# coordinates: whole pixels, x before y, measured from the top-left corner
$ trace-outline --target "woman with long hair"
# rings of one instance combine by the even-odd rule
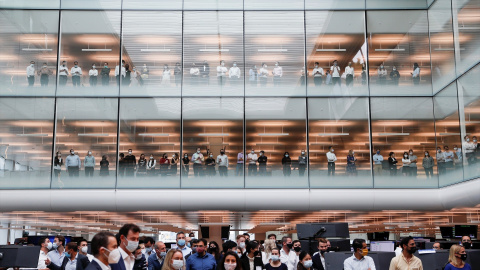
[[[312,268],[313,262],[311,256],[305,251],[301,251],[301,254],[300,252],[298,262],[297,266],[297,270],[310,270],[314,268]]]
[[[242,263],[236,252],[232,251],[227,251],[223,257],[222,256],[217,266],[217,270],[242,270]]]
[[[162,270],[178,270],[185,269],[183,255],[182,251],[178,249],[172,249],[166,254],[163,265]]]
[[[207,252],[213,255],[218,265],[218,264],[221,259],[221,255],[219,245],[214,241],[210,241],[207,250]]]
[[[467,254],[464,247],[463,247],[459,245],[452,245],[450,249],[448,262],[444,269],[447,270],[455,270],[460,269],[467,270],[471,270],[471,266],[467,263],[464,262],[467,258]]]

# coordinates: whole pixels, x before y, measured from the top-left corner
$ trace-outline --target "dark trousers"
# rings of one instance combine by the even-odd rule
[[[187,165],[183,165],[183,175],[187,177],[188,177],[189,172],[189,168],[190,168],[189,164],[185,164]]]
[[[89,78],[89,82],[90,86],[96,86],[97,84],[97,76],[90,76]]]
[[[299,176],[304,176],[306,168],[306,164],[299,164],[298,167],[299,172]]]
[[[80,86],[80,76],[72,76],[72,82],[73,86]]]
[[[94,167],[86,167],[84,168],[85,172],[85,177],[93,177]]]
[[[33,86],[35,81],[35,76],[31,76],[27,77],[28,81],[28,85],[31,86]]]
[[[431,168],[424,168],[425,172],[427,178],[429,178],[433,177],[433,167],[429,167]]]
[[[104,86],[108,86],[109,84],[109,76],[104,76],[106,75],[102,76],[102,85]]]
[[[332,83],[333,85],[338,84],[340,87],[341,83],[341,78],[339,77],[332,77]]]
[[[418,76],[416,77],[414,77],[413,80],[413,84],[415,85],[419,85],[420,81],[420,77]]]
[[[49,80],[49,75],[45,74],[42,74],[40,78],[41,86],[48,86]]]
[[[353,75],[349,74],[347,75],[346,76],[346,85],[349,86],[353,84]]]
[[[257,165],[255,164],[249,164],[248,167],[248,175],[251,176],[257,175]]]
[[[67,75],[59,75],[59,85],[64,86],[66,85],[67,81]]]
[[[474,152],[470,153],[466,153],[466,157],[469,165],[476,163],[476,159],[475,154]]]
[[[390,176],[395,176],[397,173],[397,168],[395,166],[391,166],[393,167],[390,167]]]
[[[438,172],[441,175],[446,173],[446,169],[445,162],[437,162]]]
[[[258,174],[262,176],[265,176],[266,174],[266,164],[264,163],[262,163],[258,165]]]
[[[226,77],[222,76],[217,76],[217,79],[218,85],[222,86],[224,85],[226,81]]]
[[[62,171],[58,169],[54,169],[54,174],[55,178],[59,178],[61,172]]]
[[[410,167],[409,174],[411,176],[416,177],[417,175],[417,167]]]
[[[259,80],[261,86],[266,86],[267,82],[267,77],[260,77]]]
[[[314,77],[314,84],[315,86],[319,86],[321,85],[323,80],[322,81],[322,77],[318,76],[316,77]]]
[[[200,176],[201,176],[202,173],[200,172],[204,169],[203,168],[202,164],[196,163],[194,163],[193,166],[194,171],[194,175],[195,177]]]
[[[273,79],[274,86],[281,86],[281,77],[279,76],[274,76]]]
[[[222,176],[223,176],[227,177],[228,175],[228,168],[225,166],[218,166],[219,175]]]
[[[78,177],[79,175],[79,168],[76,166],[69,166],[68,168],[68,172],[70,177]]]
[[[287,164],[283,165],[283,172],[284,176],[290,176],[291,174],[291,166],[290,164]]]
[[[335,175],[335,163],[333,162],[328,162],[328,166],[327,164],[328,170],[327,175],[333,175],[331,176]]]
[[[131,167],[129,168],[125,168],[125,176],[131,176],[133,177],[135,173],[135,169]]]
[[[237,163],[236,167],[236,171],[235,175],[238,176],[243,176],[243,163]]]

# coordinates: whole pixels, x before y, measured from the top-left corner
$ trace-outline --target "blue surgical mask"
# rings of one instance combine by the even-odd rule
[[[306,260],[308,261],[304,261],[303,264],[305,268],[309,268],[312,267],[313,264],[312,260]]]
[[[66,252],[64,253],[66,258],[71,258],[71,255],[68,253]]]
[[[145,250],[146,253],[148,253],[152,251],[152,248],[150,247],[146,247]]]
[[[179,246],[184,246],[185,244],[185,240],[183,239],[179,239],[181,240],[177,240],[179,241],[177,242]]]

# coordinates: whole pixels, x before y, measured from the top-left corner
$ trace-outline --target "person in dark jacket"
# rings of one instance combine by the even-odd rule
[[[397,172],[397,168],[396,168],[398,161],[396,160],[394,152],[391,152],[390,151],[388,160],[389,164],[390,174],[391,176],[396,175]]]
[[[284,176],[290,176],[291,174],[291,160],[290,156],[288,152],[285,152],[284,155],[283,159],[282,157],[283,172]]]
[[[263,270],[263,263],[260,251],[259,250],[259,243],[256,241],[249,241],[246,246],[246,251],[244,255],[239,259],[242,263],[242,269],[245,270],[256,270],[258,266],[259,268],[260,266]]]
[[[81,254],[79,254],[78,249],[77,243],[71,242],[66,245],[65,250],[65,256],[61,266],[58,266],[50,261],[50,259],[46,260],[47,267],[52,270],[65,270],[68,264],[76,263],[76,270],[82,270],[86,269],[90,262],[88,258],[88,257],[85,256]]]
[[[93,238],[91,242],[91,248],[94,258],[90,264],[84,270],[103,270],[104,268],[109,266],[109,262],[108,258],[111,252],[117,248],[117,242],[115,236],[109,232],[103,231],[96,234]]]

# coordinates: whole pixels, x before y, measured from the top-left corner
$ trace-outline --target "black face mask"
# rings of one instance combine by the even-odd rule
[[[417,248],[415,247],[411,247],[413,248],[409,248],[407,251],[408,253],[413,254],[416,252]]]
[[[320,253],[323,255],[326,251],[327,250],[320,250]]]
[[[254,257],[255,257],[259,256],[260,252],[261,251],[255,251],[254,253]]]
[[[471,243],[469,242],[465,242],[462,244],[465,249],[470,249],[471,247]]]
[[[330,252],[331,251],[331,247],[328,247],[326,251],[326,252]]]
[[[294,248],[293,247],[293,244],[291,243],[287,243],[287,247],[290,249]]]
[[[466,261],[467,257],[467,254],[459,254],[461,255],[460,259],[463,261]]]
[[[297,247],[299,246],[295,247],[294,248],[295,253],[296,252],[300,252],[301,251],[301,247]]]

